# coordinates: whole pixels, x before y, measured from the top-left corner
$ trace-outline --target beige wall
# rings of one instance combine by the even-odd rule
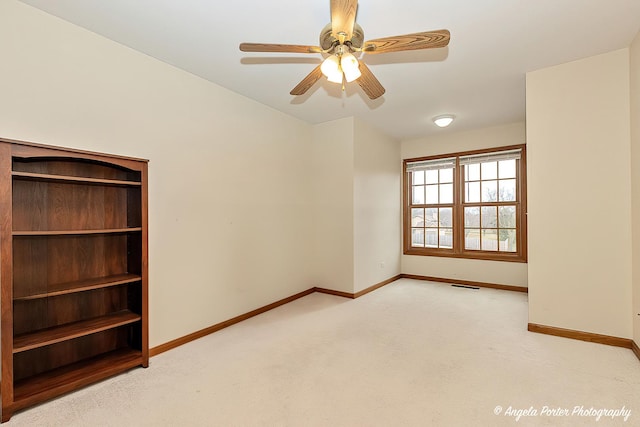
[[[400,162],[400,146],[399,142],[383,134],[360,120],[356,119],[354,141],[354,178],[353,182],[354,226],[354,293],[395,276],[400,273],[401,235],[401,225],[399,221],[401,213],[401,201],[400,172],[398,166]]]
[[[409,255],[402,255],[402,273],[407,274],[476,281],[527,287],[527,263],[521,263],[503,262]],[[524,122],[481,129],[472,131],[448,133],[441,135],[403,141],[401,145],[401,157],[404,159],[466,151],[525,143],[525,127]]]
[[[312,153],[311,157],[315,208],[313,224],[315,235],[313,281],[316,286],[349,293],[355,293],[399,274],[400,230],[399,143],[363,122],[351,117],[312,126]]]
[[[310,158],[314,202],[313,211],[309,213],[307,226],[314,229],[313,282],[315,286],[346,292],[353,293],[354,260],[353,243],[353,206],[354,118],[346,118],[312,126],[312,150]]]
[[[629,50],[623,49],[617,51],[533,72],[527,74],[527,122],[529,233],[529,322],[627,338],[632,337],[631,300],[631,183],[630,167]]]
[[[155,346],[314,286],[309,276],[312,234],[311,179],[305,161],[311,153],[311,126],[203,80],[13,0],[0,1],[0,95],[0,136],[10,138],[140,157],[150,159],[150,344]]]
[[[638,33],[630,48],[630,64],[631,122],[631,142],[632,208],[633,249],[632,253],[633,259],[633,267],[632,271],[633,281],[633,310],[632,315],[634,320],[633,333],[634,339],[640,346],[640,33]]]

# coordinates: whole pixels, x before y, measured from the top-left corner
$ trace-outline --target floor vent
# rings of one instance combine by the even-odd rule
[[[464,288],[469,289],[478,290],[481,288],[477,287],[463,285],[459,285],[453,284],[452,287]]]

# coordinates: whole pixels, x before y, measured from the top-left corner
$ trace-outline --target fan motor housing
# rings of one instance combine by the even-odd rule
[[[323,29],[320,35],[319,42],[320,40],[320,45],[323,50],[328,50],[339,40],[332,35],[332,27],[329,22]],[[354,23],[353,33],[351,39],[349,40],[352,46],[356,48],[361,48],[364,41],[364,32],[362,28],[356,23]]]

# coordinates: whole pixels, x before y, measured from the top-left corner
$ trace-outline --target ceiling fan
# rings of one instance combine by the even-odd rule
[[[345,79],[348,82],[356,81],[364,91],[370,99],[376,99],[386,93],[384,88],[366,65],[353,55],[363,52],[369,54],[374,54],[412,50],[446,47],[450,39],[450,32],[446,29],[434,31],[422,32],[364,41],[364,33],[362,29],[355,21],[358,4],[357,0],[330,0],[331,22],[320,32],[320,46],[253,43],[240,43],[240,50],[244,52],[320,53],[328,55],[322,64],[318,66],[297,85],[289,94],[294,95],[303,95],[324,75],[332,82],[344,84]]]

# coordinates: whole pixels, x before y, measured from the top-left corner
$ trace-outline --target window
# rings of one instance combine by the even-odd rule
[[[526,190],[525,145],[488,150],[453,154],[435,157],[404,160],[404,200],[404,254],[443,256],[526,262]]]

